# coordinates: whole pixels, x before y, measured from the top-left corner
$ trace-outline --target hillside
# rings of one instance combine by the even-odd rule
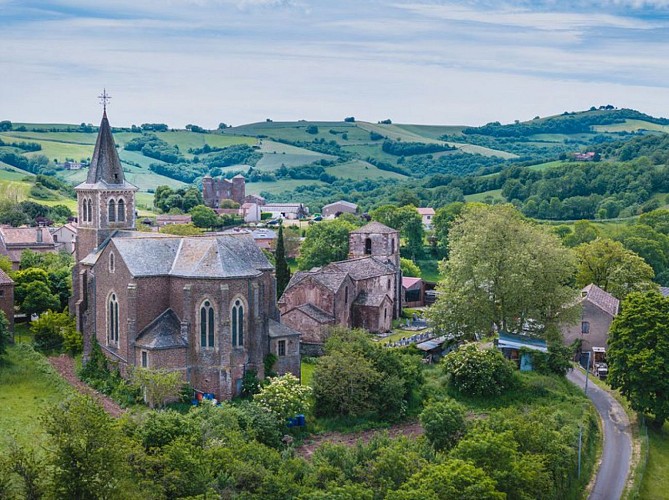
[[[324,204],[343,197],[358,202],[365,209],[393,200],[399,193],[412,192],[416,202],[437,206],[463,198],[500,201],[505,199],[501,185],[492,185],[484,191],[464,192],[448,179],[471,175],[490,176],[513,166],[528,167],[533,171],[541,171],[573,157],[574,153],[598,150],[612,162],[627,161],[641,150],[644,156],[653,156],[653,164],[665,161],[664,144],[655,143],[669,130],[669,120],[654,117],[632,110],[604,106],[580,112],[573,112],[503,125],[496,122],[477,127],[440,125],[422,125],[360,122],[350,118],[340,122],[299,121],[293,122],[262,122],[208,131],[191,124],[187,130],[170,130],[165,124],[145,124],[127,129],[114,129],[114,135],[128,180],[140,188],[142,200],[150,205],[150,195],[159,184],[176,188],[192,184],[198,185],[205,174],[230,177],[240,173],[247,178],[247,191],[278,201],[301,199],[316,211]],[[97,127],[91,125],[41,124],[16,123],[0,132],[0,161],[27,172],[53,174],[73,184],[83,181],[96,137]],[[83,163],[83,169],[66,170],[63,165],[67,159]],[[635,146],[635,142],[647,137],[650,142]],[[622,151],[628,140],[632,146]],[[621,148],[615,155],[610,148]]]

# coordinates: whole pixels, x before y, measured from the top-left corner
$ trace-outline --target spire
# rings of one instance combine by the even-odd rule
[[[107,184],[114,185],[124,185],[124,179],[123,170],[116,149],[110,126],[105,108],[100,126],[99,131],[86,182],[89,184],[94,184],[101,181]]]

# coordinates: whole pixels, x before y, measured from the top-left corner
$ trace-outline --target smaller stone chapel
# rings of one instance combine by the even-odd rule
[[[136,231],[135,193],[137,188],[126,181],[105,109],[86,181],[76,186],[79,222],[71,308],[84,339],[84,361],[89,357],[94,340],[99,344],[104,354],[125,374],[131,366],[177,370],[194,389],[213,394],[222,401],[240,394],[245,373],[253,369],[259,378],[264,377],[264,360],[270,352],[278,356],[273,370],[280,374],[288,372],[300,377],[300,352],[299,333],[281,324],[276,302],[276,281],[273,267],[249,235],[240,234],[194,237],[181,237]]]

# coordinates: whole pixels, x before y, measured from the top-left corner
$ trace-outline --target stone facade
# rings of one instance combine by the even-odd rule
[[[241,205],[245,202],[246,195],[245,192],[245,177],[238,175],[229,180],[224,178],[214,179],[207,174],[202,181],[202,193],[205,205],[211,208],[219,208],[223,200],[231,200]]]
[[[88,356],[94,339],[98,342],[106,356],[125,374],[130,365],[181,371],[185,381],[198,390],[215,394],[218,399],[228,399],[240,393],[243,376],[248,370],[255,370],[260,378],[264,376],[264,358],[271,352],[282,352],[275,369],[279,373],[291,372],[300,377],[299,334],[278,323],[279,315],[276,305],[276,286],[273,268],[248,235],[219,235],[208,237],[182,237],[135,232],[134,187],[124,181],[111,136],[111,131],[105,115],[87,181],[77,187],[80,215],[79,238],[76,251],[77,260],[73,274],[74,291],[71,310],[77,315],[77,326],[84,336],[84,361]],[[126,212],[125,218],[119,215],[119,199]]]
[[[9,328],[13,333],[14,321],[14,281],[0,268],[0,311],[4,312],[9,322]]]
[[[279,301],[282,322],[302,333],[302,344],[322,344],[328,329],[335,324],[349,328],[363,328],[372,332],[384,332],[391,328],[392,320],[400,315],[402,306],[401,291],[401,273],[399,265],[399,236],[398,232],[374,221],[349,235],[349,260],[332,263],[320,269],[295,273]]]
[[[570,345],[576,340],[582,340],[582,352],[592,352],[593,347],[607,347],[609,329],[613,320],[618,313],[620,301],[595,285],[589,285],[583,289],[581,298],[582,310],[581,319],[574,325],[563,325],[561,329],[565,345]]]

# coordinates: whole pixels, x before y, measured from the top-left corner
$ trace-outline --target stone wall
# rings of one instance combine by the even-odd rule
[[[11,332],[13,332],[14,326],[14,283],[8,283],[6,284],[0,284],[0,308],[5,314],[9,322],[9,327]]]
[[[576,339],[582,339],[582,352],[591,351],[593,347],[607,347],[608,334],[613,317],[601,309],[585,299],[583,305],[583,309],[581,319],[573,325],[563,325],[561,329],[565,345],[571,345]],[[582,333],[582,324],[583,320],[589,322],[589,333]]]

